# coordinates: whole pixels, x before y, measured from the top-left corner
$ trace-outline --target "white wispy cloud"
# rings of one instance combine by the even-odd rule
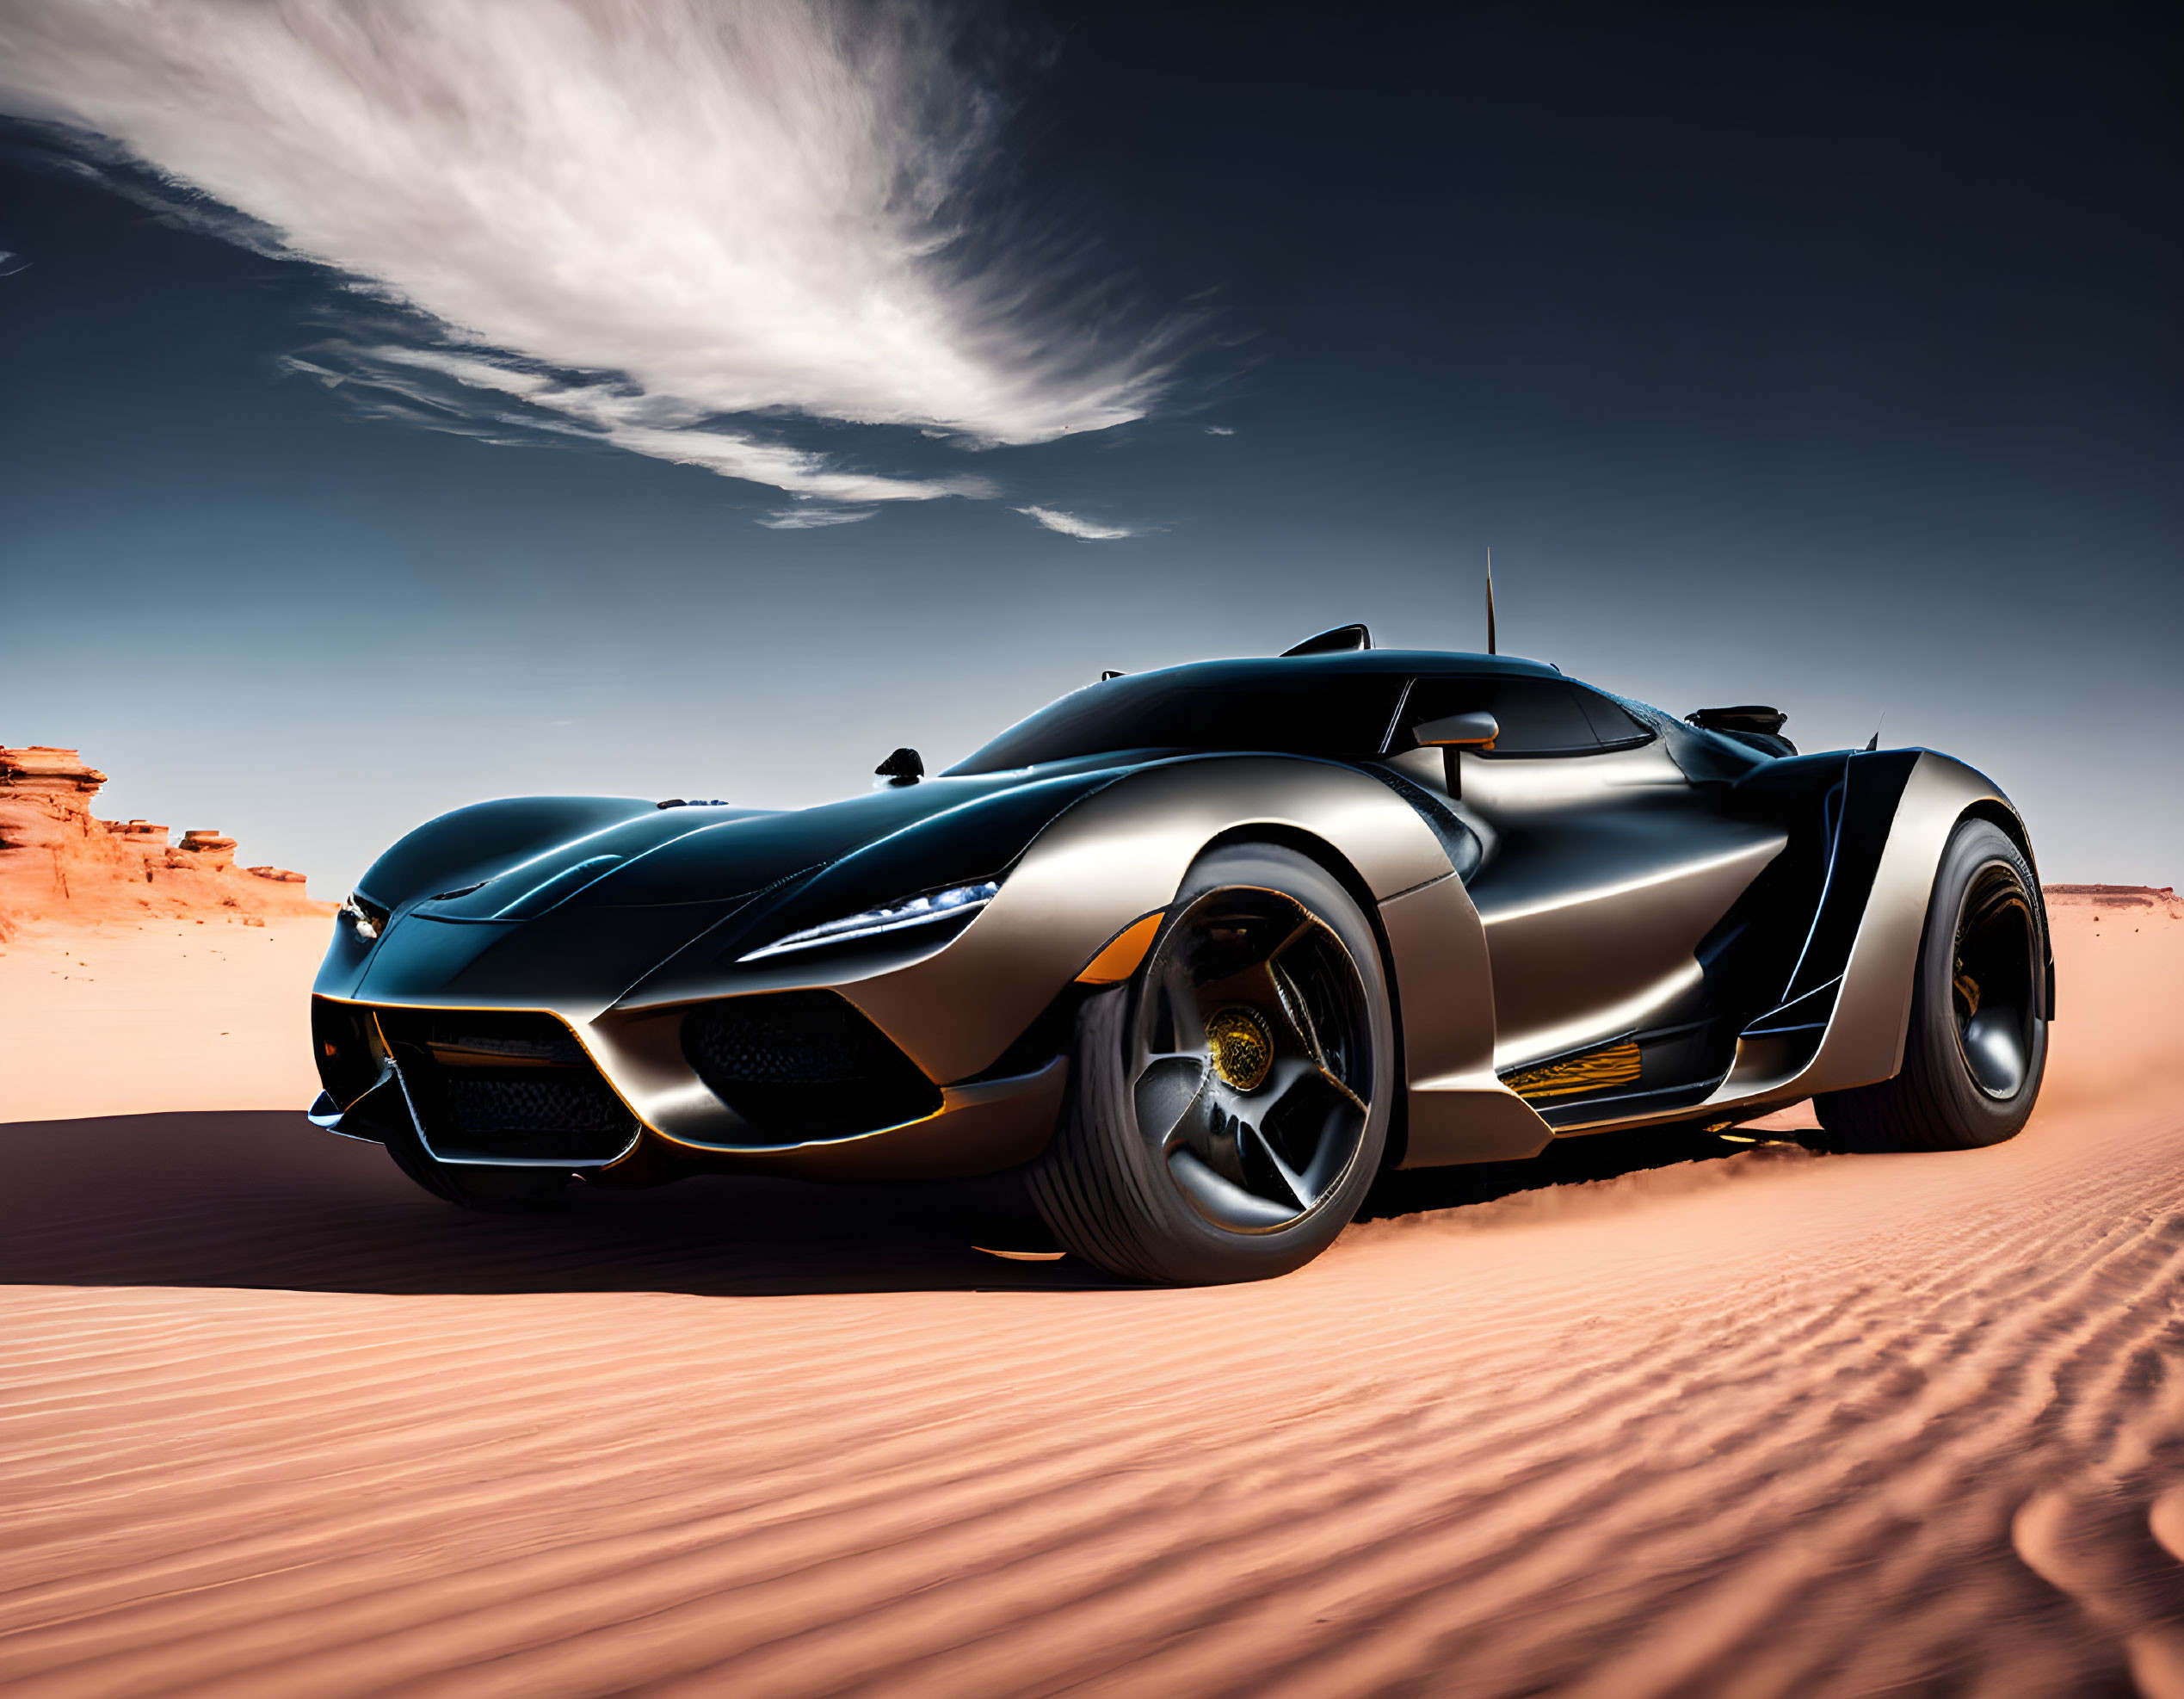
[[[1206,435],[1220,436],[1232,436],[1237,433],[1233,428],[1216,425],[1209,425],[1204,428]]]
[[[1034,505],[1019,508],[1015,510],[1034,519],[1045,528],[1071,537],[1087,541],[1108,541],[1126,538],[1134,534],[1130,528],[1105,525],[1052,509]]]
[[[1154,340],[1109,337],[1058,306],[1062,285],[1032,254],[975,263],[955,208],[991,151],[997,102],[964,71],[938,13],[913,0],[80,0],[40,4],[0,3],[0,108],[108,137],[169,181],[244,214],[225,232],[338,269],[431,322],[402,345],[359,340],[318,375],[377,383],[399,402],[406,375],[444,380],[406,402],[486,436],[552,427],[811,497],[860,503],[991,492],[976,481],[866,475],[719,422],[726,416],[773,413],[919,429],[980,444],[1034,443],[1142,417],[1164,377]]]
[[[787,530],[818,528],[857,522],[873,517],[879,510],[875,508],[812,507],[801,509],[777,510],[756,522],[768,528]]]
[[[491,392],[534,410],[539,414],[497,412],[483,417],[503,424],[574,429],[626,449],[768,485],[808,497],[848,502],[926,500],[952,494],[984,498],[995,493],[989,479],[970,475],[935,479],[911,479],[839,470],[824,457],[742,432],[701,424],[690,409],[670,399],[607,384],[577,382],[473,353],[385,345],[348,350],[360,358],[357,380],[385,386],[411,404],[444,405],[445,392],[398,382],[390,373],[403,370],[449,380],[464,389]],[[323,368],[299,359],[296,368],[329,375]]]

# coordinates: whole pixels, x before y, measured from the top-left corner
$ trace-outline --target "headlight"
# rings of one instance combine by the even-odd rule
[[[902,930],[946,920],[966,917],[997,895],[999,882],[990,880],[951,887],[904,899],[792,933],[738,958],[745,963],[783,953]]]
[[[379,938],[388,922],[389,911],[355,893],[352,893],[339,905],[336,917],[349,924],[361,940],[368,943]]]

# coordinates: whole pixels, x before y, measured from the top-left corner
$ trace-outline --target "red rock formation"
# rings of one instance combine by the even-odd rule
[[[2043,892],[2051,905],[2060,903],[2120,911],[2160,911],[2170,917],[2184,918],[2184,899],[2179,899],[2174,888],[2100,884],[2044,884]]]
[[[168,853],[169,865],[196,867],[228,867],[233,864],[237,841],[210,829],[194,829],[185,831],[182,843]]]
[[[48,746],[0,747],[0,938],[25,919],[92,920],[224,912],[228,918],[327,912],[330,906],[308,898],[301,874],[267,866],[250,879],[234,866],[236,841],[208,828],[186,831],[179,845],[170,845],[168,827],[143,820],[105,821],[90,813],[91,801],[108,777],[83,762],[77,751]]]
[[[52,746],[0,747],[0,782],[15,790],[58,796],[95,794],[107,781],[107,775],[83,763],[77,751]]]

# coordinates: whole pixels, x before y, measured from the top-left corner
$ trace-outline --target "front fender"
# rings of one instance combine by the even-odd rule
[[[1117,782],[1066,812],[1029,848],[996,898],[948,948],[904,972],[842,986],[843,992],[939,1082],[963,1079],[991,1066],[1027,1024],[1121,930],[1169,905],[1191,863],[1212,840],[1262,829],[1319,838],[1349,862],[1377,901],[1451,875],[1451,864],[1428,826],[1384,784],[1351,768],[1307,760],[1249,756],[1181,761],[1146,769]]]
[[[996,900],[952,947],[909,971],[845,987],[846,993],[939,1080],[962,1078],[991,1066],[1027,1022],[1122,930],[1169,905],[1192,863],[1213,841],[1253,835],[1317,840],[1348,864],[1376,903],[1404,1037],[1403,1071],[1410,1092],[1407,1166],[1533,1154],[1552,1138],[1543,1121],[1493,1076],[1494,1010],[1483,929],[1437,834],[1383,782],[1337,763],[1265,757],[1225,757],[1163,765],[1120,782],[1072,809],[1031,848]]]

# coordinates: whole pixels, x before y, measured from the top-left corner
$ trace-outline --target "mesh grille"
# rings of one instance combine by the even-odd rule
[[[379,1019],[431,1146],[440,1155],[591,1164],[610,1160],[627,1147],[638,1131],[637,1121],[565,1027],[545,1015],[419,1010],[382,1010]]]
[[[869,1131],[921,1118],[940,1108],[940,1090],[883,1034],[844,999],[831,992],[811,991],[737,998],[695,1010],[685,1021],[682,1037],[684,1055],[706,1084],[763,1139],[785,1144]]]
[[[441,1083],[441,1096],[456,1126],[467,1134],[488,1131],[549,1134],[558,1131],[622,1136],[630,1118],[617,1099],[597,1081],[576,1078],[550,1080],[473,1078],[443,1075]]]

